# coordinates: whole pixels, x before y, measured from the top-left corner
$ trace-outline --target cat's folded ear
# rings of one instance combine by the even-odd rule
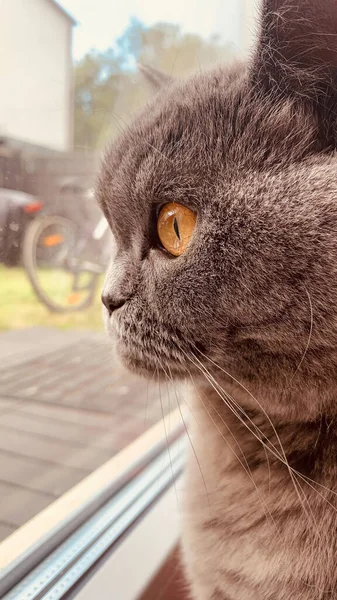
[[[174,80],[170,76],[159,70],[154,68],[147,65],[139,64],[138,62],[138,68],[152,88],[152,89],[156,91],[172,82]]]
[[[297,97],[331,113],[337,109],[337,0],[262,0],[259,40],[251,66],[251,76],[254,84],[262,90],[285,96]]]

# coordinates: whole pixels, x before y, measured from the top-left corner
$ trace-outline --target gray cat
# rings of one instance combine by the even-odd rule
[[[266,0],[262,6],[260,36],[255,54],[247,65],[238,64],[177,82],[150,69],[149,77],[161,87],[153,102],[106,154],[98,185],[98,197],[116,239],[117,253],[106,279],[103,296],[107,327],[115,337],[119,354],[128,367],[140,374],[190,380],[194,452],[189,461],[183,525],[183,556],[194,600],[314,600],[337,597],[337,161],[336,156],[337,62],[337,0]]]

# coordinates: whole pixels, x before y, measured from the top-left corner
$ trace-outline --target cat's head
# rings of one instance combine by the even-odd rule
[[[106,153],[96,192],[116,240],[116,252],[108,271],[103,292],[107,328],[115,335],[120,356],[131,369],[148,376],[157,373],[171,377],[184,377],[189,371],[198,376],[205,367],[214,374],[216,364],[244,383],[280,388],[293,380],[300,390],[307,386],[322,391],[337,379],[337,164],[334,154],[337,141],[336,119],[337,101],[337,3],[333,0],[268,0],[263,4],[260,36],[255,54],[248,65],[237,64],[176,82],[163,77],[162,86],[149,106]],[[151,77],[157,84],[162,77],[152,72]]]

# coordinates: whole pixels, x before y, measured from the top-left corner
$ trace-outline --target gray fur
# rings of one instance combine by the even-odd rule
[[[194,451],[189,462],[183,531],[183,555],[195,600],[317,600],[337,597],[337,459],[337,180],[336,161],[337,3],[333,0],[271,0],[264,2],[258,50],[249,65],[238,64],[168,84],[105,156],[97,189],[99,200],[115,235],[117,250],[106,278],[104,293],[118,309],[105,317],[108,330],[114,335],[120,355],[129,368],[146,376],[191,378],[191,400],[197,426],[192,419]],[[157,207],[173,200],[189,206],[197,213],[197,226],[186,254],[174,259],[159,247],[155,226]]]

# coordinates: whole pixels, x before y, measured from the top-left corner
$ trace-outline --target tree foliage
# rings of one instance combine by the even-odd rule
[[[147,64],[179,77],[185,75],[194,70],[214,65],[228,58],[232,53],[231,46],[222,43],[216,36],[206,41],[196,34],[183,34],[179,26],[167,23],[159,23],[151,27],[147,27],[137,20],[133,19],[115,47],[102,52],[93,50],[86,54],[75,66],[75,137],[74,144],[76,149],[96,148],[104,144],[107,138],[118,133],[149,98],[151,91],[137,70],[137,63]]]

